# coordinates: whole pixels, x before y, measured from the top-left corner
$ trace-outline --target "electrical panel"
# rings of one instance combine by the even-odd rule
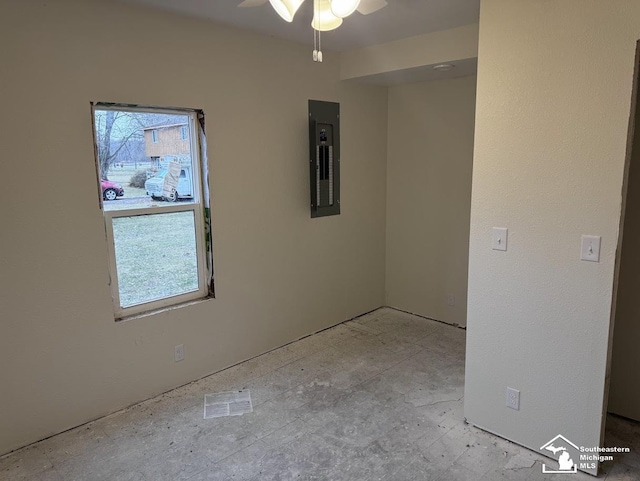
[[[311,218],[340,214],[340,143],[339,120],[339,103],[309,100],[309,142],[311,211]]]

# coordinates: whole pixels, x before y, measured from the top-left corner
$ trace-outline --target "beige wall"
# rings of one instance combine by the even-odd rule
[[[11,178],[2,187],[0,246],[0,364],[0,454],[151,396],[382,305],[384,300],[385,196],[387,89],[340,83],[338,55],[326,51],[324,64],[312,63],[309,45],[298,45],[215,26],[209,23],[103,1],[81,0],[34,2],[11,0],[0,3],[0,63],[2,70],[0,137],[4,159],[10,159]],[[107,252],[93,156],[90,100],[203,108],[207,122],[217,299],[127,322],[114,322],[108,282]],[[307,99],[340,101],[342,132],[342,215],[311,220],[309,216]],[[186,361],[173,363],[174,345],[185,344]]]
[[[611,367],[611,378],[608,411],[640,421],[640,372],[637,368],[640,364],[640,299],[637,295],[640,291],[640,221],[640,96],[636,96],[635,116],[631,132],[633,138],[630,161],[624,217],[624,226],[620,256],[620,267],[618,289],[616,299],[615,321]],[[636,74],[640,76],[640,63]]]
[[[465,325],[466,318],[467,275],[476,76],[393,87],[389,90],[388,125],[386,303],[391,306],[450,323]],[[454,295],[454,306],[448,306],[448,294]]]
[[[468,421],[536,450],[559,432],[578,445],[597,446],[600,440],[614,268],[621,204],[621,196],[636,43],[640,36],[640,2],[633,0],[530,0],[525,2],[505,0],[483,0],[481,5],[477,102],[471,216],[465,411]],[[579,260],[581,234],[602,235],[602,250],[599,264]],[[491,227],[509,227],[508,252],[491,251]],[[504,407],[506,386],[521,390],[521,408],[518,412]]]

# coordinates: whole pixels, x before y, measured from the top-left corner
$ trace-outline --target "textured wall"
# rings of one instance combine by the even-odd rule
[[[386,269],[386,303],[391,306],[450,323],[466,324],[467,278],[475,97],[476,78],[474,77],[434,81],[389,88],[389,102],[387,180],[387,246]],[[454,294],[454,306],[448,305],[448,294]]]
[[[0,454],[71,427],[248,358],[381,305],[384,299],[386,129],[387,89],[340,83],[338,55],[326,51],[324,64],[311,62],[309,45],[298,45],[233,30],[209,23],[110,2],[87,0],[40,2],[11,0],[0,3],[0,63],[2,67],[0,142],[10,178],[2,186],[0,249],[0,362],[1,366]],[[89,101],[103,101],[203,108],[207,122],[217,299],[127,322],[115,323],[111,304],[103,219],[98,204]],[[312,220],[309,216],[307,99],[340,101],[342,134],[342,215]],[[173,363],[173,348],[184,343],[186,361]]]
[[[477,101],[471,216],[465,414],[469,421],[536,450],[559,432],[578,445],[595,446],[600,440],[614,268],[621,204],[621,195],[636,43],[640,36],[640,3],[635,0],[533,0],[527,1],[483,0],[481,7]],[[579,261],[581,234],[602,235],[601,263]],[[509,227],[509,251],[491,251],[491,227]],[[519,412],[505,407],[505,387],[521,389],[521,408]]]

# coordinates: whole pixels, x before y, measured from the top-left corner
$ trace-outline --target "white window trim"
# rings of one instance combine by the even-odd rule
[[[158,131],[157,129],[153,129],[152,131],[151,129],[152,142],[154,143],[158,143]]]
[[[110,110],[119,111],[165,113],[184,115],[189,117],[188,127],[192,161],[192,180],[194,184],[194,197],[189,202],[134,209],[128,209],[104,211],[104,198],[100,195],[100,206],[104,215],[108,255],[111,290],[116,321],[141,314],[146,312],[153,311],[199,299],[207,298],[209,294],[207,262],[205,222],[204,218],[202,166],[203,159],[201,157],[199,127],[196,110],[177,110],[154,108],[139,108],[115,105],[92,104],[92,123],[95,118],[95,110]],[[194,218],[197,262],[198,268],[198,290],[147,302],[129,307],[124,308],[120,307],[120,300],[112,220],[115,218],[189,211],[193,212]],[[101,174],[96,149],[95,156],[98,178]],[[95,144],[95,125],[93,131]]]

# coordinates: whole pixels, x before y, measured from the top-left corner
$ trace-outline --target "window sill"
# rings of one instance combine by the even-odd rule
[[[208,296],[201,298],[180,303],[173,305],[146,311],[134,314],[128,316],[118,317],[115,318],[116,323],[131,321],[137,319],[144,318],[156,315],[162,313],[174,310],[183,308],[188,306],[195,305],[207,302],[216,299],[212,295],[208,295]]]

